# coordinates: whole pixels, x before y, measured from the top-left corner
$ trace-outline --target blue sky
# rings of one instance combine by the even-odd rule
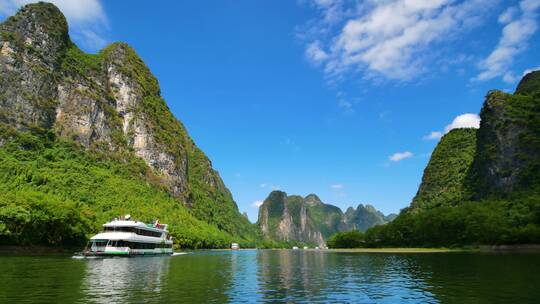
[[[95,52],[110,42],[125,41],[134,47],[160,81],[162,93],[175,116],[183,122],[196,142],[210,158],[234,196],[242,212],[246,211],[252,221],[257,219],[257,205],[273,188],[300,195],[316,193],[326,202],[344,208],[370,202],[385,213],[396,212],[409,204],[419,185],[423,170],[440,136],[454,127],[475,127],[479,123],[477,115],[487,91],[494,88],[512,92],[524,71],[540,67],[539,22],[540,0],[503,1],[491,0],[384,0],[350,1],[328,0],[270,1],[141,1],[53,0],[67,15],[72,37],[86,51]],[[26,0],[5,0],[0,3],[0,16],[10,14]]]

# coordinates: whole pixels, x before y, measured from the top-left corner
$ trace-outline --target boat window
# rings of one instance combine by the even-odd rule
[[[106,232],[115,232],[113,231],[120,232],[135,232],[135,228],[133,227],[119,227],[113,226],[115,227],[103,227],[103,231]]]
[[[144,236],[157,237],[159,238],[163,236],[161,232],[153,231],[131,227],[118,227],[114,226],[116,227],[103,227],[103,231],[106,232],[129,232]]]
[[[109,240],[94,240],[93,243],[95,243],[96,246],[106,246],[106,245],[108,241]]]
[[[146,236],[157,237],[161,237],[162,235],[162,233],[160,232],[152,231],[141,229],[136,229],[135,232],[136,234]]]
[[[149,249],[151,250],[157,248],[172,248],[172,244],[158,243],[148,243],[132,242],[123,240],[119,240],[117,241],[109,241],[109,246],[120,247],[128,247],[132,249]]]

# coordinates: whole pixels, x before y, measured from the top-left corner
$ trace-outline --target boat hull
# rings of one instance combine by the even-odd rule
[[[83,251],[83,256],[90,257],[125,257],[146,256],[169,256],[173,254],[173,252],[101,252],[85,251],[84,253]]]

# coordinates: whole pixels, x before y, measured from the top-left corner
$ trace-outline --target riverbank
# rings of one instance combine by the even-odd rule
[[[326,249],[323,251],[334,252],[357,253],[444,253],[449,252],[468,251],[472,251],[476,249],[461,249],[439,248],[353,248],[351,249]]]
[[[346,249],[344,248],[328,249],[325,251],[336,252],[367,253],[435,253],[458,252],[540,252],[540,244],[515,244],[511,245],[486,245],[470,247],[454,248],[409,248],[405,247],[401,248],[400,247],[394,248],[395,247],[385,248],[356,248]],[[315,250],[314,248],[309,250]]]
[[[378,248],[349,248],[317,249],[313,248],[305,249],[299,249],[294,251],[330,252],[345,253],[391,253],[396,254],[405,253],[438,253],[461,252],[540,252],[540,244],[518,244],[514,245],[485,245],[474,247],[452,248],[414,248],[400,247]],[[0,255],[36,255],[59,254],[72,254],[76,252],[80,252],[82,248],[68,248],[40,246],[0,246]],[[236,251],[229,248],[221,249],[180,249],[174,251],[176,252],[219,251]],[[240,251],[247,250],[292,250],[292,248],[241,248]]]
[[[71,254],[78,251],[83,250],[80,248],[68,248],[58,247],[36,246],[0,246],[0,254],[5,255],[13,254],[14,255],[35,255],[58,254]]]

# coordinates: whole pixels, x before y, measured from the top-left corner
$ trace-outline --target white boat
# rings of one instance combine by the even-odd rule
[[[238,243],[232,243],[231,245],[231,249],[234,250],[238,250],[240,248]]]
[[[172,247],[173,243],[172,238],[168,232],[168,225],[164,224],[160,224],[157,220],[150,224],[132,220],[129,215],[119,219],[115,219],[103,225],[103,231],[92,237],[89,242],[84,252],[85,256],[120,256],[149,255],[166,254],[171,255],[173,251]]]
[[[297,250],[300,248],[296,246],[293,246],[292,248],[293,250]]]

